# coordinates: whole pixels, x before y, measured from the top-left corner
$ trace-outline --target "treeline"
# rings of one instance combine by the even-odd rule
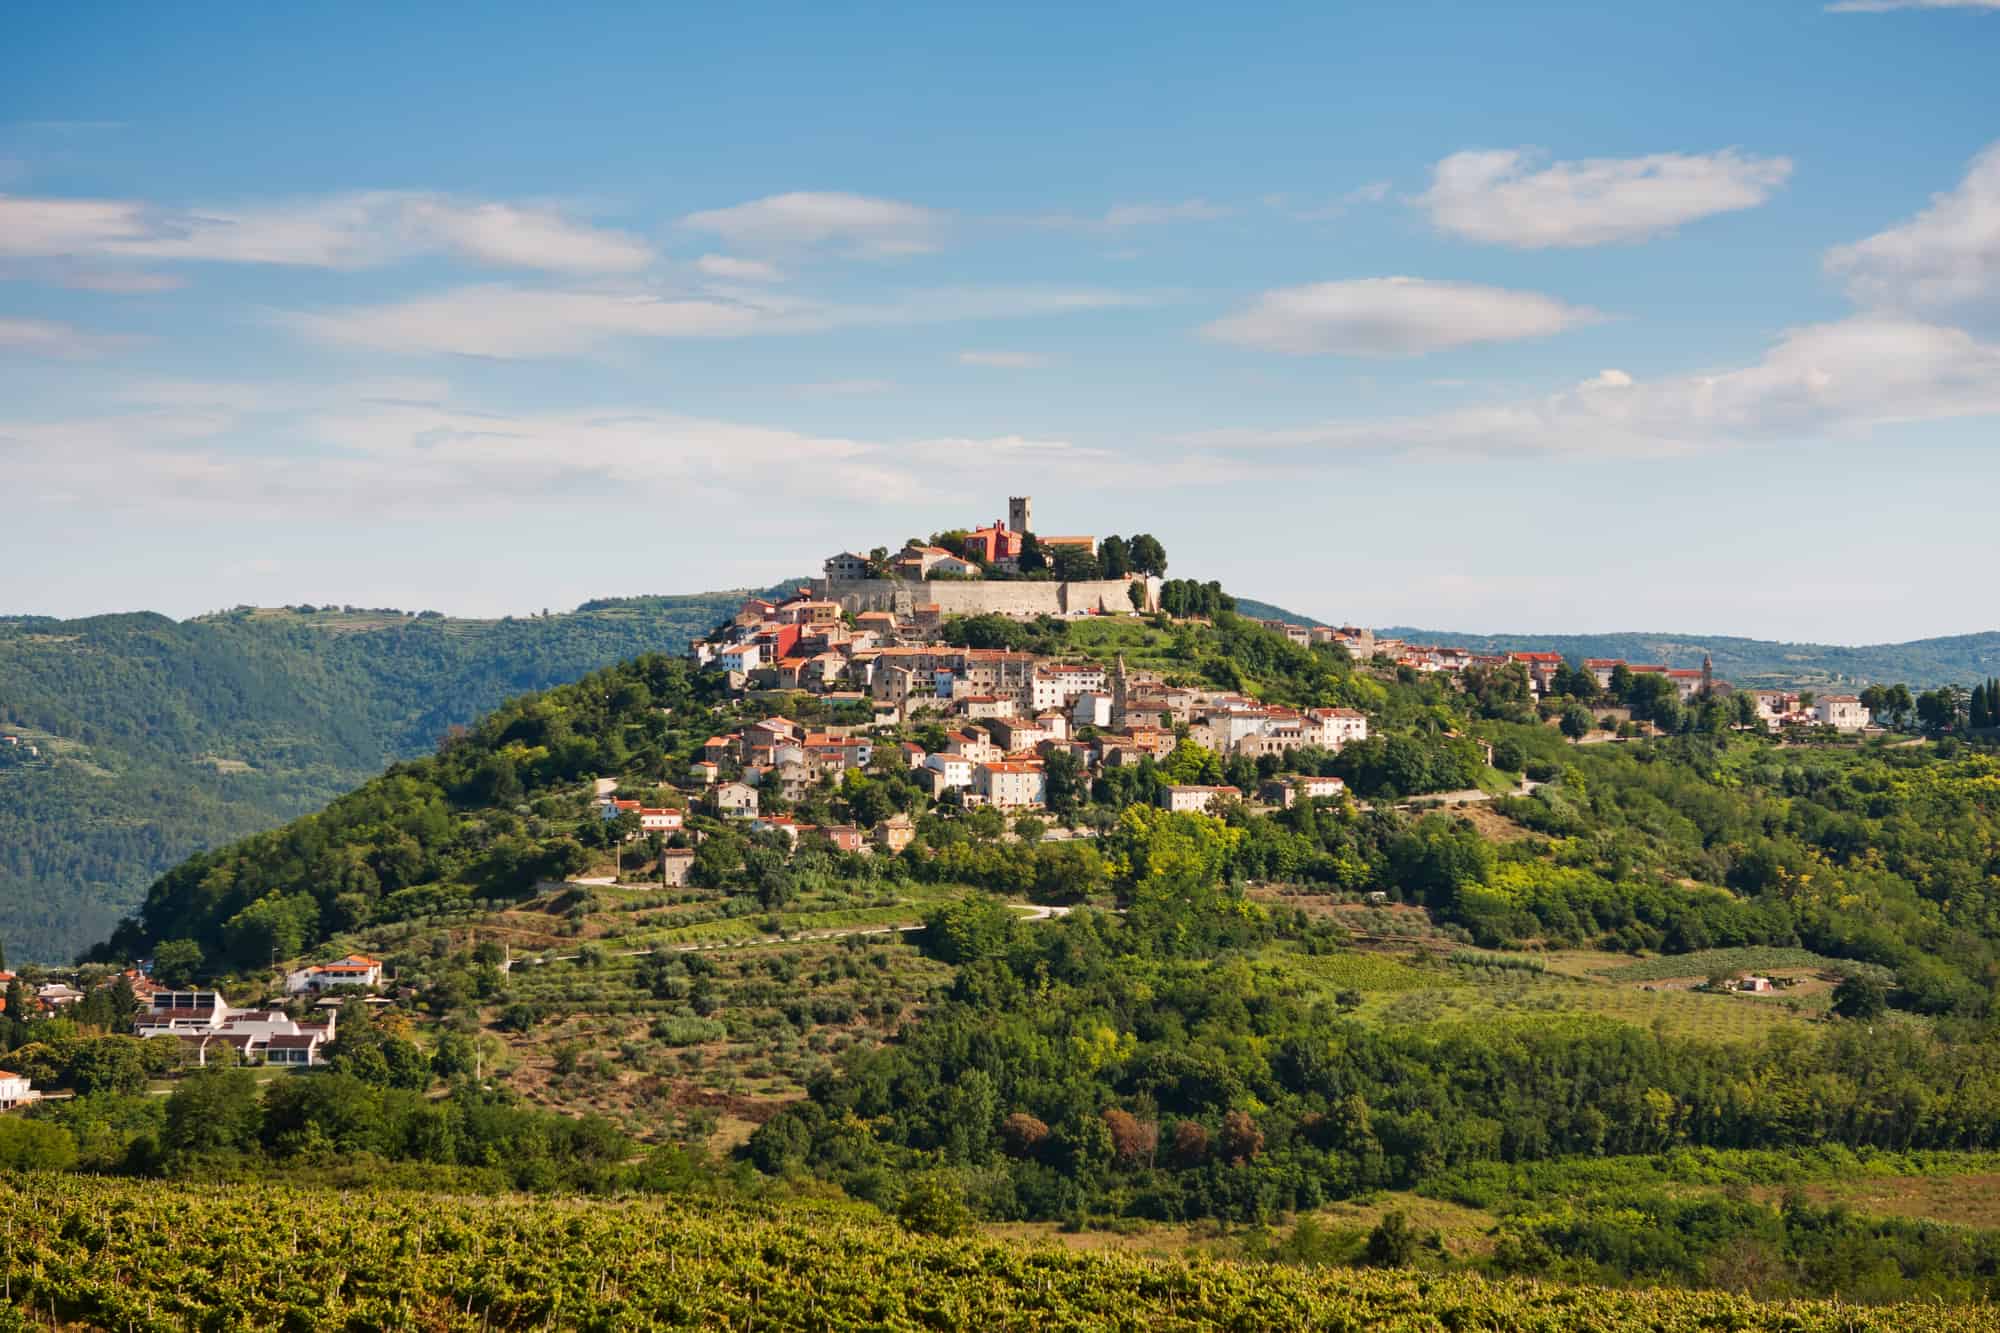
[[[1314,928],[1298,919],[1265,920],[1221,885],[1206,895],[1157,894],[1143,872],[1126,879],[1125,918],[1085,913],[1031,928],[998,919],[938,918],[932,947],[960,963],[954,989],[893,1047],[848,1053],[837,1073],[814,1082],[811,1101],[772,1120],[751,1139],[751,1158],[767,1172],[820,1174],[866,1197],[895,1173],[937,1160],[952,1167],[975,1206],[988,1217],[1070,1219],[1109,1214],[1176,1220],[1205,1216],[1254,1221],[1376,1188],[1409,1188],[1466,1163],[1658,1152],[1683,1144],[1731,1147],[1854,1146],[1988,1148],[2000,1145],[2000,1048],[1974,1035],[1932,1037],[1857,1025],[1746,1048],[1681,1041],[1594,1019],[1504,1021],[1384,1031],[1344,1019],[1333,1005],[1278,985],[1237,952],[1256,939],[1285,938],[1316,948]],[[1178,859],[1173,839],[1154,850]]]
[[[932,534],[926,541],[913,537],[905,542],[906,547],[932,546],[978,565],[986,578],[1070,581],[1092,581],[1133,577],[1164,576],[1169,562],[1164,546],[1153,534],[1136,534],[1129,539],[1113,533],[1097,541],[1095,551],[1073,544],[1046,545],[1033,533],[1024,534],[1021,549],[1012,569],[1004,569],[984,560],[967,546],[968,530],[952,529]],[[868,556],[872,577],[885,576],[892,554],[886,546],[873,549]]]
[[[403,1183],[432,1183],[451,1188],[612,1191],[643,1186],[646,1171],[626,1165],[640,1148],[616,1126],[596,1116],[575,1117],[521,1107],[508,1097],[463,1082],[442,1098],[365,1081],[345,1072],[318,1073],[262,1084],[249,1070],[216,1068],[188,1072],[165,1098],[103,1090],[0,1120],[0,1170],[84,1170],[121,1175],[222,1177],[324,1171],[346,1164],[396,1163],[445,1170],[445,1174],[403,1176]]]

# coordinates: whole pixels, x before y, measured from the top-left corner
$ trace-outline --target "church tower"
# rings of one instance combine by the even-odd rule
[[[1013,532],[1024,533],[1033,531],[1031,514],[1032,500],[1030,496],[1014,496],[1009,499],[1007,528]]]
[[[1115,669],[1111,684],[1111,728],[1115,731],[1122,731],[1126,724],[1127,696],[1128,682],[1125,662],[1122,652],[1117,655]]]
[[[1702,669],[1701,693],[1704,698],[1713,697],[1714,678],[1712,656],[1705,651]]]

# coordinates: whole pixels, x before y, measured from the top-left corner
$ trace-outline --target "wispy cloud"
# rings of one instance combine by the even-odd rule
[[[1788,158],[1748,156],[1732,149],[1706,154],[1667,153],[1623,159],[1590,159],[1541,165],[1541,155],[1532,149],[1457,152],[1434,165],[1430,189],[1415,199],[1440,230],[1479,242],[1523,248],[1583,247],[1643,240],[1695,220],[1760,205],[1788,180],[1793,166]]]
[[[1440,412],[1379,419],[1335,419],[1296,427],[1218,430],[1181,437],[1185,447],[1236,452],[1276,464],[1302,451],[1491,454],[1658,455],[1859,433],[1898,423],[1978,417],[2000,413],[2000,348],[1959,330],[1896,317],[1858,316],[1789,331],[1757,363],[1736,369],[1647,381],[1613,368],[1553,395],[1495,402]]]
[[[349,193],[265,206],[172,211],[135,201],[0,196],[0,255],[15,257],[81,257],[234,263],[349,269],[376,267],[421,254],[444,253],[487,266],[590,273],[631,272],[649,265],[653,251],[636,237],[573,220],[551,208],[462,199],[431,193],[379,191]]]
[[[870,378],[849,378],[810,382],[793,386],[793,392],[810,396],[864,396],[892,392],[898,387],[893,380]]]
[[[1031,219],[1033,225],[1050,228],[1115,233],[1137,228],[1188,222],[1212,221],[1233,216],[1235,209],[1199,198],[1171,202],[1140,202],[1116,205],[1099,214],[1063,212],[1044,214]]]
[[[939,246],[949,218],[944,213],[905,202],[838,192],[794,192],[769,196],[724,208],[697,212],[680,219],[683,227],[722,237],[731,244],[760,253],[823,249],[869,258],[885,258],[933,251]]]
[[[714,254],[700,256],[695,266],[703,275],[735,282],[775,282],[784,279],[783,271],[776,265],[766,261]]]
[[[928,289],[894,294],[875,302],[837,303],[781,294],[739,290],[723,295],[665,296],[651,292],[543,289],[488,283],[387,304],[285,314],[281,322],[317,340],[401,353],[442,353],[513,359],[581,355],[615,339],[628,337],[727,338],[761,334],[806,334],[851,327],[892,326],[1051,315],[1148,303],[1154,297],[1101,289],[1038,286]]]
[[[1299,355],[1318,354],[1370,357],[1414,356],[1463,344],[1508,341],[1545,336],[1604,319],[1600,313],[1540,293],[1399,276],[1323,283],[1266,291],[1246,308],[1206,326],[1202,332],[1210,339]]]
[[[55,281],[61,286],[73,289],[118,294],[155,294],[179,289],[186,285],[186,279],[176,275],[138,269],[65,267],[56,270]]]
[[[577,355],[615,337],[716,338],[742,336],[755,330],[760,314],[752,308],[706,299],[679,299],[585,291],[553,291],[494,284],[468,287],[400,302],[287,315],[283,321],[315,340],[405,354],[435,352],[508,359]]]
[[[968,350],[959,353],[957,359],[962,364],[986,368],[1019,369],[1040,368],[1049,365],[1048,358],[1039,354],[1014,351],[984,351]]]
[[[93,334],[66,323],[36,319],[0,316],[0,351],[19,351],[34,355],[71,359],[91,358],[131,341],[121,336]]]
[[[1833,248],[1825,257],[1826,270],[1847,280],[1849,293],[1863,305],[1915,310],[1950,310],[2000,297],[2000,141],[1978,154],[1956,189],[1933,196],[1930,206],[1911,220],[1854,243]]]
[[[1345,216],[1356,207],[1381,203],[1390,196],[1393,187],[1390,181],[1374,181],[1352,188],[1331,202],[1305,203],[1290,194],[1280,193],[1263,196],[1261,203],[1293,221],[1327,221]]]
[[[175,382],[104,395],[121,410],[59,420],[0,419],[0,444],[9,459],[10,495],[52,504],[102,505],[127,495],[148,504],[207,514],[237,514],[246,506],[297,518],[543,511],[551,496],[672,496],[678,501],[735,499],[748,492],[890,504],[924,495],[937,479],[921,460],[945,455],[966,460],[952,481],[990,485],[1029,466],[1044,476],[1101,467],[1106,455],[1062,440],[1008,435],[867,439],[795,431],[679,413],[646,404],[497,412],[457,400],[443,385],[284,386]]]

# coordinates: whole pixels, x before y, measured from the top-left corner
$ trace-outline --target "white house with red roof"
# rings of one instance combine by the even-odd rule
[[[1218,799],[1241,799],[1241,790],[1235,786],[1176,785],[1167,788],[1165,806],[1169,811],[1207,813]]]
[[[977,764],[974,769],[972,792],[986,804],[1003,809],[1039,807],[1045,803],[1046,781],[1042,764],[1035,761],[1000,760]]]
[[[935,784],[948,788],[966,788],[971,786],[973,781],[973,768],[976,761],[961,754],[948,752],[936,752],[925,757],[923,768],[938,775]],[[998,758],[996,751],[993,757]]]
[[[642,807],[638,810],[641,833],[658,833],[669,835],[682,831],[685,821],[685,811],[674,807]]]
[[[286,991],[291,994],[314,993],[345,986],[368,988],[378,986],[383,978],[381,961],[359,954],[351,954],[335,963],[312,965],[287,974]]]

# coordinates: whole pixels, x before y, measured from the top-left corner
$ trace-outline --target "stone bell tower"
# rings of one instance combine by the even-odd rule
[[[1033,531],[1031,514],[1032,500],[1030,496],[1015,496],[1009,498],[1007,527],[1010,531],[1024,533]]]

